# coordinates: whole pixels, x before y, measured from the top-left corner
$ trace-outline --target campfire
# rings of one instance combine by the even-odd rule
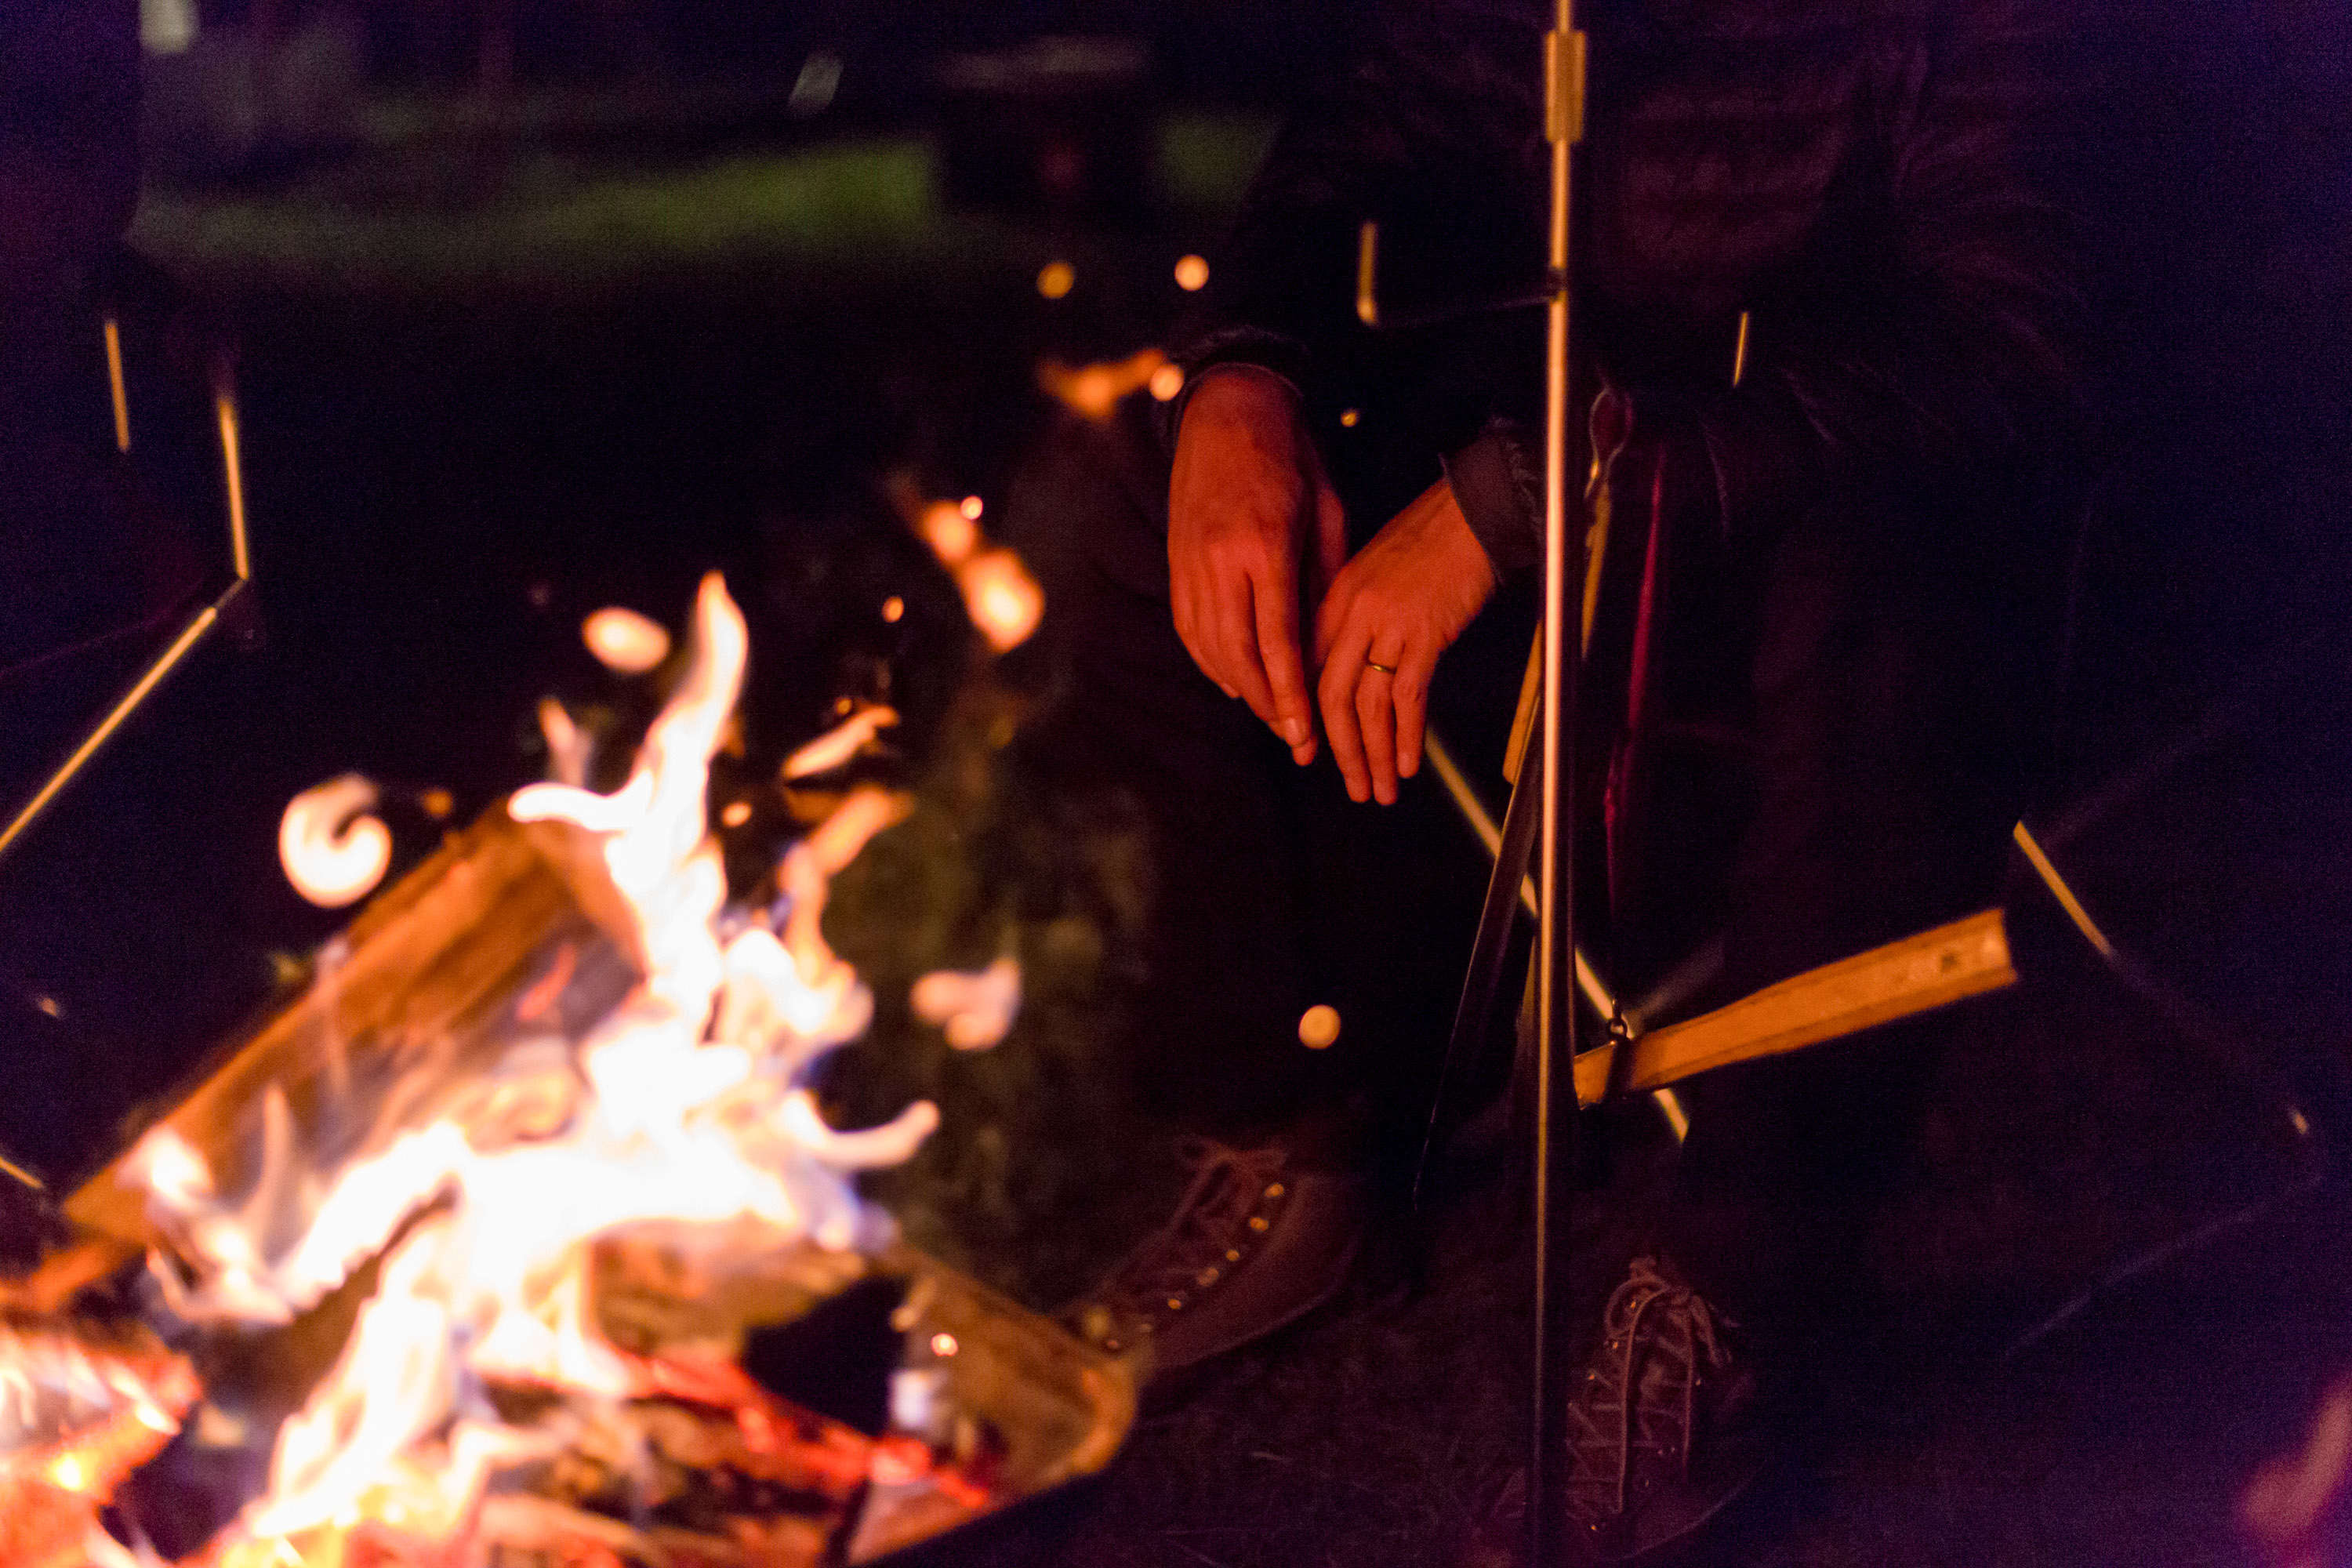
[[[907,808],[900,795],[860,784],[785,852],[752,900],[733,900],[706,813],[711,758],[729,742],[747,652],[744,620],[715,575],[702,584],[675,687],[616,793],[584,788],[578,730],[544,712],[558,781],[525,787],[389,890],[320,956],[309,988],[65,1207],[81,1234],[0,1300],[0,1568],[175,1561],[238,1568],[488,1563],[783,1565],[868,1561],[1108,1462],[1134,1412],[1131,1369],[898,1242],[890,1216],[858,1194],[856,1174],[908,1160],[940,1120],[926,1100],[872,1128],[836,1130],[819,1108],[815,1068],[866,1030],[873,997],[820,930],[829,880]],[[288,816],[289,872],[340,900],[384,856],[364,784],[341,779]],[[912,1005],[961,1050],[993,1047],[1019,1010],[1019,968],[928,975]],[[862,710],[785,764],[802,781],[848,763],[891,717]]]

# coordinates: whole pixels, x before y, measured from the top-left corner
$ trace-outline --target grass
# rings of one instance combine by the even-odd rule
[[[762,269],[789,286],[826,289],[917,285],[934,292],[1032,269],[1046,240],[1036,221],[953,210],[940,197],[931,142],[922,133],[877,134],[789,148],[739,151],[658,167],[590,161],[538,146],[493,140],[455,120],[427,121],[389,110],[371,147],[268,190],[150,186],[131,230],[135,245],[184,274],[235,285],[262,284],[310,292],[474,293],[618,287],[650,275]],[[1196,221],[1232,210],[1267,145],[1271,128],[1257,117],[1195,111],[1171,115],[1161,126],[1159,165],[1162,205]]]
[[[597,171],[545,156],[510,165],[474,200],[421,203],[353,199],[316,184],[281,193],[227,195],[150,189],[131,231],[134,243],[163,261],[197,274],[328,289],[391,286],[421,291],[623,282],[651,272],[764,264],[818,273],[902,274],[961,267],[984,249],[980,220],[945,213],[936,199],[929,146],[913,137],[852,142],[787,153],[741,153],[673,171]]]

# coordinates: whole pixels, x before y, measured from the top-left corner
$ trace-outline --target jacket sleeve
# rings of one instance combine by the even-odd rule
[[[1806,257],[1790,289],[1757,300],[1747,377],[1694,398],[1633,393],[1635,426],[1664,440],[1695,439],[1714,479],[1718,521],[1732,531],[1767,527],[1821,486],[1899,497],[1915,515],[1975,511],[2046,481],[2083,424],[2075,392],[2084,300],[2077,219],[2054,173],[2072,126],[2062,30],[1998,4],[1967,8],[1954,24],[1908,38],[1879,77],[1876,135],[1852,176],[1865,186],[1859,212],[1841,218],[1825,239],[1837,249]]]
[[[1247,363],[1276,373],[1310,397],[1345,376],[1372,345],[1355,316],[1356,246],[1362,221],[1381,222],[1384,257],[1453,294],[1481,288],[1481,277],[1539,257],[1540,230],[1518,206],[1524,200],[1526,159],[1541,155],[1537,95],[1543,7],[1524,0],[1386,0],[1370,7],[1339,56],[1349,63],[1304,103],[1277,137],[1218,260],[1202,313],[1181,332],[1175,356],[1192,377],[1223,363]]]
[[[1728,531],[1762,531],[1827,488],[1900,497],[1902,515],[1985,514],[2050,479],[2084,425],[2075,391],[2084,300],[2080,216],[2058,172],[2081,124],[2067,68],[2068,29],[2021,6],[1983,0],[1929,27],[1913,22],[1877,48],[1866,107],[1871,122],[1837,176],[1830,212],[1785,279],[1757,290],[1748,370],[1739,385],[1625,382],[1601,367],[1630,402],[1636,439],[1666,444],[1673,468],[1712,489],[1717,522]],[[1537,433],[1525,423],[1496,418],[1480,436],[1487,453],[1456,456],[1451,467],[1538,473]],[[1539,542],[1539,492],[1516,519],[1475,524],[1499,565],[1534,559]]]

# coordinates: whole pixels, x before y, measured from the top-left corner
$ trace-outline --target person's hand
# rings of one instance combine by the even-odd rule
[[[1496,585],[1496,571],[1443,479],[1409,504],[1338,573],[1318,612],[1315,641],[1320,709],[1332,752],[1352,799],[1394,804],[1398,779],[1416,773],[1421,759],[1429,686],[1439,658],[1480,610]]]
[[[1286,384],[1266,373],[1234,366],[1209,372],[1192,392],[1180,427],[1171,481],[1169,549],[1174,627],[1202,673],[1275,729],[1302,764],[1313,759],[1315,743],[1299,627],[1301,556],[1317,591],[1338,572],[1345,554],[1344,516]]]

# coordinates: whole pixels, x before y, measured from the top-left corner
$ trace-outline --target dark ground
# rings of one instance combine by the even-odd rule
[[[1045,413],[1030,379],[1034,353],[1115,353],[1149,340],[1181,301],[1163,281],[1174,255],[1211,244],[1205,208],[1122,229],[955,218],[911,249],[828,260],[781,248],[594,276],[413,286],[182,258],[199,293],[240,331],[258,611],[245,639],[205,647],[0,870],[0,1095],[8,1152],[58,1178],[87,1164],[125,1109],[151,1097],[272,994],[272,953],[304,951],[342,922],[299,903],[276,871],[276,815],[293,792],[343,770],[455,792],[462,817],[536,773],[529,708],[540,692],[600,689],[573,632],[585,611],[615,599],[673,620],[696,572],[717,562],[747,577],[824,555],[856,593],[803,580],[771,605],[773,708],[776,731],[811,729],[876,632],[835,601],[929,592],[923,565],[856,495],[856,476],[907,462],[936,493],[994,496]],[[2231,1501],[2254,1464],[2294,1441],[2319,1385],[2352,1359],[2352,1261],[2342,1180],[2275,1204],[2208,1248],[2118,1286],[2012,1359],[2002,1347],[2142,1249],[2293,1188],[2301,1169],[2257,1072],[2085,965],[2029,915],[2032,998],[1983,1003],[1982,1051],[1953,1068],[1921,1171],[1880,1245],[1879,1283],[1897,1305],[1878,1381],[1822,1410],[1810,1447],[1727,1563],[2008,1565],[2239,1563]],[[2208,546],[2126,531],[2108,602],[2091,605],[2080,778],[2048,834],[2117,933],[2268,1068],[2279,1063],[2338,1143],[2352,1132],[2328,1099],[2352,1002],[2352,701],[2331,624],[2306,614],[2336,557],[2258,547],[2216,575]],[[1523,1432],[1517,1149],[1491,1125],[1447,1166],[1422,1215],[1390,1225],[1341,1303],[1219,1369],[1187,1404],[1149,1415],[1108,1478],[935,1551],[942,1564],[1444,1565],[1493,1509]],[[1627,1116],[1578,1219],[1586,1291],[1597,1300],[1622,1259],[1660,1153],[1647,1118]],[[1041,304],[1029,280],[1052,254],[1078,258],[1085,285],[1062,309]],[[58,735],[26,718],[6,756],[12,792]],[[403,865],[422,857],[436,831],[415,812],[394,816]],[[921,681],[920,626],[896,656]],[[2168,766],[2127,772],[2187,736]]]

